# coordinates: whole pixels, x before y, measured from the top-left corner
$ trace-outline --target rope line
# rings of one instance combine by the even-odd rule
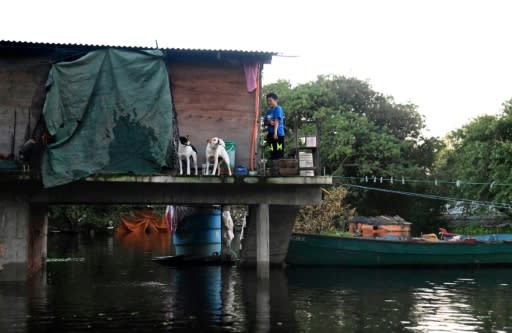
[[[465,185],[487,185],[493,188],[499,186],[512,186],[512,183],[501,183],[494,181],[483,181],[477,182],[460,180],[450,181],[434,179],[435,180],[424,180],[410,179],[402,177],[400,178],[396,178],[392,177],[388,178],[372,176],[356,177],[332,176],[332,178],[337,179],[351,180],[356,181],[370,183],[381,183],[388,182],[391,184],[398,183],[396,184],[414,183],[418,183],[431,184],[437,186],[443,184],[454,185],[458,187]]]
[[[505,203],[498,203],[458,198],[441,196],[430,194],[426,194],[411,192],[384,189],[366,186],[351,184],[341,184],[346,187],[352,188],[376,191],[402,195],[422,198],[434,200],[448,201],[460,203],[463,203],[480,206],[494,207],[508,209],[512,209],[512,205]]]

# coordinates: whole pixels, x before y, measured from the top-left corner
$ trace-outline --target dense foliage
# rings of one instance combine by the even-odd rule
[[[391,179],[389,178],[427,179],[434,176],[437,153],[443,146],[443,141],[434,137],[423,137],[420,132],[424,127],[424,119],[418,112],[415,104],[397,104],[393,98],[374,91],[368,83],[357,79],[340,76],[319,76],[316,81],[292,87],[290,83],[282,80],[264,87],[264,93],[275,92],[280,96],[280,102],[286,114],[287,140],[288,151],[291,155],[297,146],[294,129],[298,128],[299,136],[317,133],[320,139],[320,150],[321,162],[327,174],[335,175],[335,181],[348,185],[358,183],[362,177]],[[428,216],[437,215],[442,207],[442,202],[423,201],[413,200],[385,192],[375,193],[349,187],[350,192],[345,201],[352,203],[359,213],[369,215],[383,214],[398,215],[417,222],[421,219],[432,220]],[[384,189],[393,187],[402,191],[426,192],[425,186],[420,184],[401,186],[388,183],[371,184]]]
[[[439,171],[444,178],[457,182],[458,186],[451,186],[450,191],[452,195],[462,198],[475,201],[473,205],[465,205],[466,211],[476,213],[494,208],[508,215],[512,215],[512,211],[509,207],[512,199],[512,174],[511,170],[512,160],[512,100],[504,103],[503,113],[495,116],[487,115],[478,117],[459,129],[452,132],[448,138],[448,145],[439,155]],[[484,202],[493,202],[494,206],[485,205]]]
[[[417,107],[412,104],[396,104],[393,99],[372,90],[367,82],[340,76],[319,76],[316,81],[292,87],[288,81],[279,81],[264,87],[265,92],[275,91],[280,97],[280,103],[285,109],[289,151],[296,148],[294,128],[297,121],[300,134],[316,131],[303,120],[314,120],[318,126],[322,163],[327,173],[344,176],[406,176],[415,177],[428,175],[432,170],[437,150],[443,145],[438,138],[426,138],[421,136],[421,131],[424,127],[423,117],[417,112]]]

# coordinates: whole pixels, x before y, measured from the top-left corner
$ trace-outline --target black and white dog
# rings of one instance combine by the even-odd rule
[[[198,175],[197,160],[197,151],[193,145],[192,146],[189,140],[187,135],[187,137],[180,136],[179,140],[178,155],[180,170],[180,175],[184,174],[183,173],[182,160],[186,158],[187,166],[187,175],[190,175],[190,158],[192,158],[194,165],[195,171],[195,175]]]
[[[231,177],[232,173],[230,167],[230,161],[229,156],[225,147],[225,142],[220,138],[216,137],[212,137],[207,140],[206,153],[206,165],[207,171],[206,173],[208,176],[210,161],[213,161],[213,166],[212,175],[216,175],[215,174],[218,169],[218,175],[220,175],[219,158],[221,158],[227,166],[228,170],[228,173]]]

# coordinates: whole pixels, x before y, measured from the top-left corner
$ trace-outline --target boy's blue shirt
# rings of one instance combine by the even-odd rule
[[[275,106],[277,107],[267,109],[266,114],[265,116],[267,120],[272,119],[277,119],[279,120],[278,131],[278,136],[283,136],[285,135],[284,128],[284,112],[280,105]],[[274,129],[272,125],[267,125],[267,130],[269,133],[273,133]]]

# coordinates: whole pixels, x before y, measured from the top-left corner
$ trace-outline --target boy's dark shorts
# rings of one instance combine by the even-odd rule
[[[278,136],[277,140],[273,138],[273,133],[268,133],[266,138],[267,144],[267,151],[269,152],[271,160],[279,159],[284,157],[284,147],[285,149],[284,140],[284,136]]]

